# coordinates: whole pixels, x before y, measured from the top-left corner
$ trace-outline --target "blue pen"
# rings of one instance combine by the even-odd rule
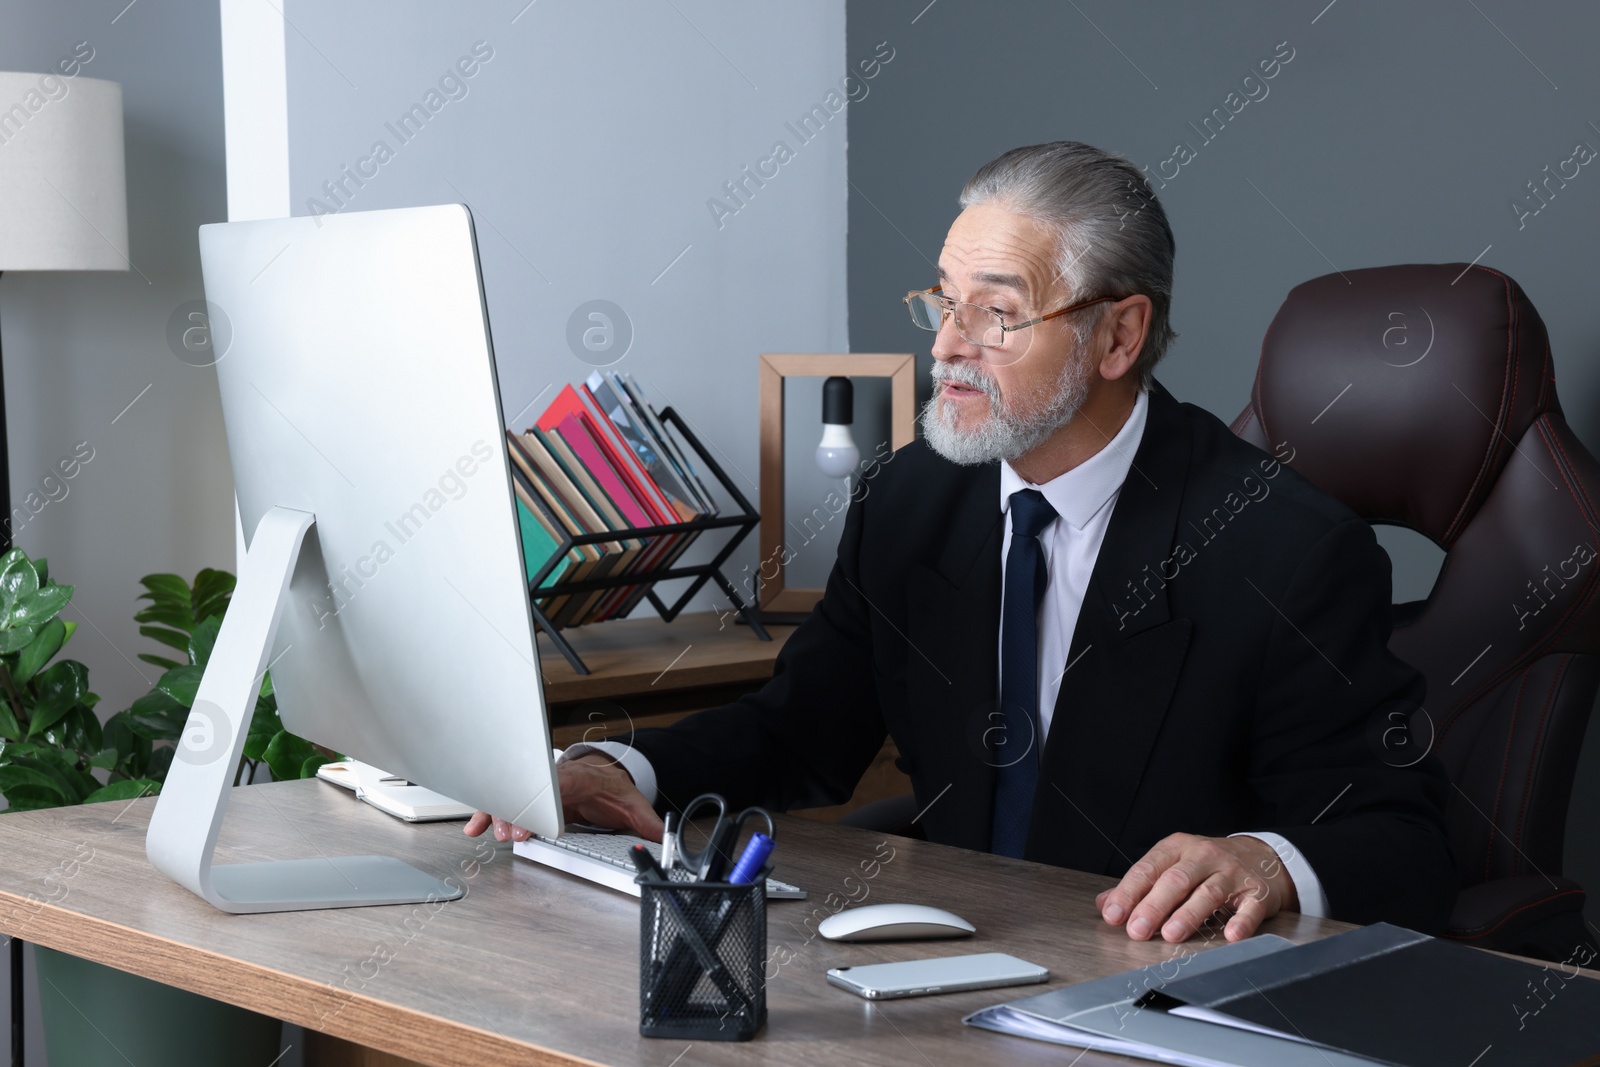
[[[728,881],[733,884],[748,884],[754,881],[755,876],[763,867],[774,848],[774,840],[766,834],[755,832],[729,875]]]

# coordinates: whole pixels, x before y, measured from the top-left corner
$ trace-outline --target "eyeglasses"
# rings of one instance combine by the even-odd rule
[[[908,306],[913,324],[922,329],[933,332],[941,330],[946,314],[954,316],[959,335],[970,344],[986,349],[997,350],[996,355],[984,357],[986,362],[1004,364],[1014,362],[1027,352],[1029,335],[1008,340],[1010,334],[1100,302],[1115,301],[1117,297],[1105,296],[1081,302],[1024,322],[1008,324],[1003,315],[989,308],[954,300],[941,294],[942,285],[927,290],[908,292],[903,300]]]

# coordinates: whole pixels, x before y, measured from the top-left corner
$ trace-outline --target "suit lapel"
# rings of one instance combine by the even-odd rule
[[[989,847],[994,772],[983,746],[990,712],[997,708],[998,638],[1000,607],[1000,553],[1004,530],[1003,514],[999,509],[999,467],[994,465],[955,470],[955,490],[941,515],[950,525],[939,533],[936,561],[910,563],[906,626],[909,645],[907,668],[910,713],[917,718],[915,762],[920,804],[928,807],[923,818],[930,840],[983,851]]]
[[[1122,486],[1084,598],[1042,759],[1028,857],[1088,871],[1123,869],[1139,857],[1123,855],[1117,845],[1177,682],[1191,634],[1189,619],[1172,619],[1160,569],[1171,554],[1189,463],[1190,433],[1178,404],[1158,383],[1151,388],[1145,430],[1132,467]]]

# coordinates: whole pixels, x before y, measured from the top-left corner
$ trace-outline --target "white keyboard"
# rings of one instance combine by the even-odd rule
[[[629,853],[634,845],[643,844],[659,862],[661,855],[660,845],[632,835],[596,833],[569,833],[555,840],[536,834],[526,840],[514,842],[514,855],[575,875],[636,897],[640,896],[640,889],[634,880],[638,873]],[[769,877],[766,884],[768,899],[806,899],[806,891]]]

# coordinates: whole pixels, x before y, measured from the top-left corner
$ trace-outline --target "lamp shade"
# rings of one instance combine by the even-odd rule
[[[0,271],[129,270],[121,85],[105,80],[47,74],[0,72]]]

